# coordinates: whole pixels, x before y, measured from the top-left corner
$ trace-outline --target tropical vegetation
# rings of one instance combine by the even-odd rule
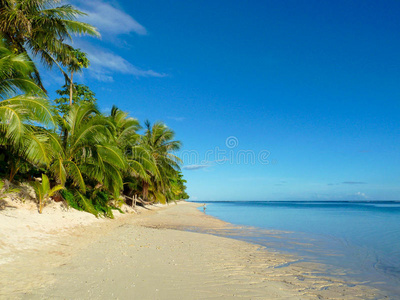
[[[16,184],[30,181],[36,192],[40,214],[45,204],[53,197],[60,197],[73,208],[112,218],[112,209],[117,209],[122,203],[141,198],[144,203],[164,203],[187,198],[185,182],[180,171],[180,160],[174,153],[180,149],[181,143],[175,139],[174,131],[161,122],[151,123],[147,120],[142,128],[138,120],[114,106],[108,115],[101,113],[96,103],[95,93],[87,86],[73,81],[73,75],[91,65],[85,53],[71,46],[72,36],[85,34],[99,37],[96,27],[75,20],[84,13],[70,5],[61,5],[55,0],[5,0],[0,2],[0,177]],[[65,85],[57,92],[61,97],[50,101],[41,79],[38,66],[34,62],[34,57],[38,57],[43,65],[49,68],[56,66],[65,77]]]

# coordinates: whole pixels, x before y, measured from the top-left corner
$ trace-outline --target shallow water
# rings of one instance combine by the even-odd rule
[[[241,230],[237,238],[267,246],[269,248],[296,254],[308,261],[323,263],[328,266],[327,273],[334,276],[346,276],[352,279],[367,283],[387,292],[394,297],[400,297],[400,202],[377,201],[373,202],[267,202],[261,201],[213,202],[209,201],[206,206],[206,213],[234,224],[249,226],[245,230]],[[268,233],[265,229],[274,230],[276,234]]]

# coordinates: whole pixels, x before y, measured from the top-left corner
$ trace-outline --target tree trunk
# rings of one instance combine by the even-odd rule
[[[147,182],[143,181],[143,199],[146,201],[148,201],[148,192],[149,184]]]
[[[72,104],[73,100],[73,71],[71,71],[70,87],[70,93],[69,98],[70,106],[72,106],[73,102]]]
[[[20,167],[18,166],[19,162],[19,160],[16,160],[18,161],[14,163],[14,161],[11,165],[11,167],[9,179],[10,183],[13,181],[14,177],[17,173]]]
[[[68,132],[67,128],[65,128],[62,130],[63,134],[62,142],[64,150],[65,150],[67,146]]]
[[[131,199],[132,199],[132,207],[136,207],[137,196],[135,193]]]

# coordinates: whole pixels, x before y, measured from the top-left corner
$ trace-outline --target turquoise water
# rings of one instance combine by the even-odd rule
[[[386,291],[393,296],[400,298],[400,202],[377,201],[373,202],[267,202],[261,201],[213,202],[209,201],[206,206],[206,213],[234,224],[248,226],[249,235],[243,234],[238,238],[266,246],[271,249],[297,254],[305,260],[322,263],[328,266],[327,274],[333,274],[344,273],[347,277],[367,283]],[[264,229],[278,231],[278,235],[268,234]]]

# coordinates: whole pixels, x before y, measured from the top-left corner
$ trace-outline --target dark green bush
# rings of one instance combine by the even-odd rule
[[[121,210],[113,206],[109,205],[109,195],[105,192],[94,190],[88,191],[85,195],[75,190],[66,189],[59,192],[68,205],[73,208],[81,211],[85,211],[91,213],[97,217],[102,216],[110,218],[114,218],[112,211],[114,209],[119,210],[122,214]]]
[[[112,211],[112,207],[108,205],[109,199],[107,193],[100,191],[94,191],[92,194],[92,202],[94,207],[97,212],[102,213],[105,217],[114,218]]]

